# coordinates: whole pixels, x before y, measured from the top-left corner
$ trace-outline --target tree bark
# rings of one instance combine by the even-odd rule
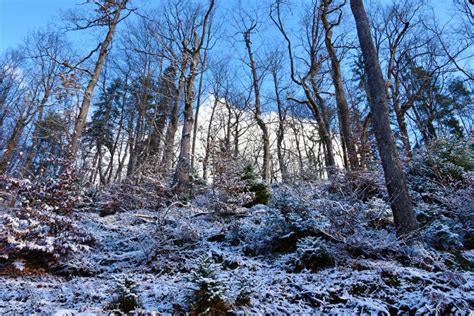
[[[203,19],[201,36],[198,35],[197,31],[194,32],[194,38],[195,40],[192,49],[183,46],[184,51],[190,53],[191,58],[191,62],[189,74],[186,80],[186,86],[184,112],[184,120],[180,145],[180,153],[174,177],[174,192],[180,195],[188,193],[190,188],[191,180],[191,136],[193,129],[194,120],[193,113],[194,91],[194,87],[197,70],[200,58],[200,52],[203,46],[203,41],[205,40],[207,28],[207,24],[214,5],[214,0],[211,0],[207,11]]]
[[[177,89],[176,90],[174,95],[174,99],[173,106],[171,110],[170,119],[167,129],[165,137],[165,141],[162,159],[161,160],[160,165],[162,169],[162,174],[168,175],[171,169],[174,143],[176,132],[178,127],[179,117],[179,103],[181,95],[182,88],[184,83],[184,74],[187,62],[183,59],[182,67]]]
[[[122,0],[118,6],[105,38],[101,45],[98,59],[95,66],[94,71],[85,91],[82,103],[80,108],[78,117],[76,119],[71,142],[69,150],[69,154],[73,157],[76,155],[84,128],[86,121],[93,93],[96,85],[108,52],[108,48],[111,41],[117,25],[120,20],[121,11],[125,8],[128,0]]]
[[[6,143],[4,153],[0,161],[0,174],[4,174],[7,170],[11,159],[19,141],[27,122],[27,120],[22,116],[16,122],[12,132]]]
[[[247,50],[252,76],[253,87],[255,96],[255,107],[254,116],[257,123],[262,133],[263,152],[263,156],[262,177],[265,182],[270,182],[270,145],[269,134],[268,129],[261,115],[261,110],[260,89],[258,76],[251,46],[250,35],[250,30],[247,30],[244,34],[244,38]]]
[[[219,101],[216,95],[215,97],[214,104],[213,103],[210,119],[209,117],[209,121],[208,128],[206,138],[206,145],[205,156],[203,162],[203,179],[206,180],[208,179],[208,168],[209,160],[211,152],[211,140],[212,124],[214,119],[215,111],[219,102]]]
[[[192,144],[191,161],[191,168],[194,169],[195,159],[195,154],[197,134],[198,121],[202,95],[203,84],[204,70],[206,66],[207,56],[207,51],[209,47],[210,41],[210,25],[209,27],[209,31],[206,42],[206,46],[204,50],[203,59],[201,65],[201,70],[198,87],[198,93],[196,107],[195,116],[195,120],[193,130]]]
[[[338,118],[341,132],[343,137],[342,139],[343,147],[347,150],[347,154],[349,162],[349,169],[354,170],[358,169],[359,165],[356,148],[352,133],[350,122],[350,112],[344,88],[340,63],[336,54],[336,52],[332,42],[332,26],[328,19],[328,9],[331,0],[323,0],[322,11],[321,17],[325,31],[325,43],[331,63],[332,71],[332,78],[335,89]]]
[[[278,112],[279,121],[277,133],[277,153],[280,170],[282,182],[287,184],[289,181],[289,175],[287,166],[284,160],[284,154],[283,147],[285,131],[285,115],[282,102],[280,96],[280,89],[279,91],[277,72],[275,68],[272,72],[275,93]]]
[[[32,138],[32,142],[31,149],[23,165],[22,175],[27,172],[31,172],[33,169],[33,161],[36,155],[37,151],[40,128],[38,124],[43,118],[44,107],[49,98],[50,89],[46,89],[45,93],[38,107],[38,115],[33,133]]]
[[[186,80],[186,88],[184,110],[184,121],[183,123],[179,157],[176,169],[174,181],[175,185],[175,192],[180,194],[187,192],[190,186],[191,163],[190,159],[191,151],[191,137],[194,121],[193,112],[194,90],[194,86],[195,78],[199,61],[199,54],[197,53],[192,57],[190,74]],[[197,36],[195,41],[198,41]]]
[[[385,176],[386,184],[396,227],[398,235],[405,235],[410,233],[418,228],[413,209],[411,199],[408,193],[400,160],[397,151],[391,129],[390,124],[388,101],[386,86],[382,73],[373,41],[371,37],[370,26],[368,19],[362,0],[350,0],[351,7],[356,23],[359,40],[364,60],[365,68],[368,80],[369,94],[369,100],[372,116],[372,122]]]

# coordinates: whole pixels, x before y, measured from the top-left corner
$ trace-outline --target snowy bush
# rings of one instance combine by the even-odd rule
[[[367,208],[365,211],[365,217],[367,220],[368,225],[370,225],[376,228],[385,227],[389,225],[393,225],[393,215],[390,206],[382,199],[378,198],[374,198],[369,200],[366,204]]]
[[[456,139],[439,139],[432,143],[426,154],[417,156],[410,167],[410,175],[424,179],[438,184],[451,186],[458,185],[463,182],[469,172],[474,171],[474,137],[470,136],[466,138]],[[417,189],[423,189],[423,186],[418,186]]]
[[[435,249],[447,251],[453,249],[459,249],[463,247],[462,240],[460,235],[453,231],[452,227],[440,221],[436,221],[430,225],[424,232],[425,237]]]
[[[121,182],[112,184],[101,191],[96,200],[101,216],[111,215],[119,211],[125,211],[143,208],[152,209],[158,209],[164,206],[168,200],[167,195],[166,188],[163,182],[160,178],[152,177],[143,177],[142,182],[137,184],[131,180],[127,179]]]
[[[78,173],[70,160],[63,160],[60,174],[56,177],[37,178],[32,181],[26,180],[19,181],[17,192],[17,203],[21,207],[30,207],[42,210],[50,210],[60,214],[66,214],[71,212],[77,206],[84,201],[84,193],[78,181]]]
[[[214,263],[212,257],[204,255],[196,260],[194,269],[192,272],[189,280],[192,284],[191,292],[189,296],[191,315],[216,315],[225,313],[229,310],[229,306],[226,300],[225,293],[226,289],[219,279],[217,277],[217,273],[220,268],[217,264]]]
[[[232,244],[242,244],[244,254],[253,256],[254,255],[267,254],[274,251],[275,241],[291,232],[291,231],[285,218],[277,209],[271,209],[267,207],[260,207],[254,206],[250,212],[254,215],[250,217],[246,217],[236,220],[232,225],[230,229],[229,237]]]
[[[49,179],[42,181],[19,180],[10,178],[3,178],[0,187],[10,193],[13,197],[9,205],[4,204],[0,206],[3,210],[0,214],[0,224],[3,228],[0,232],[0,249],[4,260],[10,261],[21,258],[35,265],[50,267],[60,259],[72,253],[87,249],[93,241],[92,235],[75,225],[71,211],[80,200],[81,195],[77,193],[73,173],[67,170],[57,179]]]
[[[335,259],[333,255],[329,249],[321,239],[316,237],[306,237],[299,240],[297,244],[297,249],[296,253],[297,257],[295,264],[295,269],[297,272],[301,271],[305,269],[312,271],[316,271],[323,268],[331,267],[335,265]]]
[[[69,216],[59,215],[49,209],[39,210],[29,207],[10,209],[0,216],[0,224],[3,228],[0,232],[0,248],[3,258],[9,261],[19,258],[23,258],[42,266],[51,266],[60,258],[82,250],[87,250],[93,241],[93,237],[87,232],[83,230],[73,223]]]
[[[372,198],[383,198],[387,196],[384,180],[382,176],[381,169],[377,171],[342,172],[337,173],[334,177],[329,179],[329,184],[327,188],[329,192],[345,199],[354,199],[366,201]]]
[[[129,313],[135,310],[140,306],[138,294],[138,286],[135,281],[125,276],[115,276],[116,286],[116,290],[115,296],[109,307],[110,310],[117,310],[124,313]]]
[[[238,294],[236,298],[235,303],[237,306],[249,305],[251,301],[251,296],[254,291],[253,290],[254,286],[253,282],[247,279],[240,279],[238,283]]]
[[[214,173],[213,182],[211,187],[212,191],[212,195],[210,208],[220,215],[233,214],[238,208],[248,204],[254,200],[255,196],[254,192],[250,192],[248,184],[246,180],[242,178],[242,175],[245,164],[243,160],[224,153],[224,152],[216,154],[214,162]]]
[[[252,164],[246,164],[243,170],[243,174],[242,179],[246,184],[246,191],[254,194],[254,199],[249,203],[245,206],[252,206],[258,204],[264,204],[266,205],[269,201],[271,194],[270,190],[266,184],[262,181],[256,173]]]

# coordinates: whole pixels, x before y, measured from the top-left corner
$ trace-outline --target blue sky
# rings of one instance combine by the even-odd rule
[[[21,43],[28,33],[38,28],[43,28],[47,27],[48,23],[58,21],[59,17],[58,11],[61,9],[67,9],[74,8],[77,4],[85,2],[87,0],[0,0],[0,54],[10,47],[14,47]],[[430,2],[439,18],[443,20],[448,16],[450,8],[452,4],[451,0],[431,0]],[[221,4],[228,4],[230,0],[220,0]],[[149,3],[159,3],[159,1],[154,0]],[[384,2],[389,0],[380,0]]]
[[[22,42],[28,32],[33,31],[39,27],[42,28],[47,27],[48,23],[59,19],[58,10],[72,8],[80,1],[74,0],[0,0],[0,52],[4,52],[7,48],[16,46]]]

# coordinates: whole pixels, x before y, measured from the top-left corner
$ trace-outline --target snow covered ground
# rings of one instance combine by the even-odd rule
[[[399,262],[373,259],[350,259],[343,262],[335,261],[337,266],[313,272],[306,270],[296,272],[291,267],[292,252],[248,255],[244,243],[235,243],[231,237],[233,231],[265,219],[272,211],[269,207],[256,206],[237,216],[217,217],[196,206],[184,207],[172,207],[161,213],[147,210],[139,210],[102,217],[95,213],[78,212],[79,225],[94,235],[96,242],[89,251],[77,253],[61,267],[62,272],[55,274],[21,271],[16,276],[0,275],[0,314],[34,313],[79,314],[101,313],[109,308],[117,295],[117,283],[126,277],[137,284],[137,293],[141,311],[167,313],[187,310],[189,296],[193,287],[189,279],[199,257],[208,256],[217,264],[216,274],[228,302],[234,303],[244,282],[250,289],[250,304],[242,306],[232,305],[232,310],[241,313],[305,314],[314,313],[352,314],[399,313],[436,314],[437,310],[450,311],[466,314],[472,313],[474,298],[474,276],[473,272],[445,271],[429,271],[403,265]]]

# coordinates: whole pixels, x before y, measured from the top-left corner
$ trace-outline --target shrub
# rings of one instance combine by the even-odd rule
[[[252,288],[253,290],[254,285],[253,283],[246,279],[240,279],[238,285],[238,294],[235,301],[236,305],[240,306],[249,305],[251,301],[251,295],[253,292]]]
[[[140,306],[139,301],[137,290],[138,286],[133,280],[126,277],[116,277],[116,295],[113,301],[109,307],[109,309],[117,309],[122,312],[128,313],[136,309]]]
[[[78,173],[71,160],[65,159],[60,161],[61,167],[61,173],[56,177],[37,178],[32,181],[21,181],[22,185],[18,186],[17,194],[22,207],[30,207],[38,209],[50,209],[59,214],[68,214],[84,200],[84,193],[78,180]]]
[[[0,224],[3,228],[0,233],[0,249],[4,259],[9,261],[20,258],[26,259],[35,264],[41,266],[52,266],[59,258],[63,258],[72,253],[82,250],[87,250],[94,239],[90,234],[77,227],[70,219],[62,215],[56,214],[50,210],[38,210],[30,208],[22,208],[20,209],[12,209],[0,217]]]
[[[98,195],[96,203],[98,206],[101,216],[111,215],[121,210],[124,211],[143,208],[152,209],[157,209],[164,206],[168,200],[164,182],[158,177],[143,177],[139,185],[128,179],[121,182],[112,184],[107,187]]]
[[[295,266],[297,272],[306,269],[313,271],[316,271],[323,268],[331,267],[335,265],[335,260],[332,254],[321,239],[316,237],[306,237],[297,242],[297,248],[297,253],[296,251],[297,258]]]
[[[420,155],[415,159],[410,168],[410,174],[413,176],[420,176],[425,179],[429,179],[443,185],[453,185],[465,179],[467,173],[474,170],[474,137],[472,136],[462,139],[439,139],[432,143],[426,155]]]
[[[255,207],[250,210],[254,213],[253,216],[240,218],[233,223],[229,233],[229,237],[231,244],[238,244],[242,243],[244,254],[250,256],[267,254],[275,250],[275,246],[279,244],[278,239],[281,237],[291,233],[291,231],[284,217],[278,210],[265,207]]]
[[[0,230],[0,251],[4,260],[8,262],[18,259],[23,259],[35,266],[52,267],[60,259],[80,250],[86,250],[93,241],[92,235],[76,226],[71,219],[70,212],[79,200],[78,194],[72,194],[74,189],[72,174],[68,173],[57,180],[50,179],[45,182],[2,178],[0,188],[9,192],[13,198],[8,205],[0,205],[4,210],[0,217],[0,226],[4,229]]]
[[[367,201],[373,198],[382,198],[386,196],[386,191],[383,177],[380,176],[382,171],[370,171],[348,172],[340,172],[330,179],[328,189],[329,193],[341,195],[346,198],[356,199],[363,201]]]
[[[216,275],[219,268],[217,264],[214,263],[212,257],[204,255],[197,259],[195,268],[191,274],[190,280],[193,284],[192,291],[188,298],[191,303],[191,315],[217,315],[225,313],[230,309],[225,299],[225,288],[218,279]]]
[[[221,155],[217,156],[214,162],[214,167],[215,171],[212,188],[213,198],[212,197],[213,209],[220,214],[231,214],[235,212],[237,208],[250,203],[253,201],[255,195],[249,191],[247,182],[242,179],[242,171],[244,167],[244,162],[240,159],[221,153]]]
[[[425,232],[425,237],[435,249],[445,251],[455,249],[459,249],[463,248],[462,239],[460,235],[453,231],[451,227],[446,224],[439,221],[435,221],[435,222],[431,224]]]
[[[259,178],[255,172],[253,166],[250,164],[246,164],[243,170],[243,174],[242,179],[246,184],[246,190],[254,194],[254,197],[252,201],[245,206],[250,207],[257,204],[262,204],[266,205],[271,197],[271,193],[267,185],[262,181]]]

